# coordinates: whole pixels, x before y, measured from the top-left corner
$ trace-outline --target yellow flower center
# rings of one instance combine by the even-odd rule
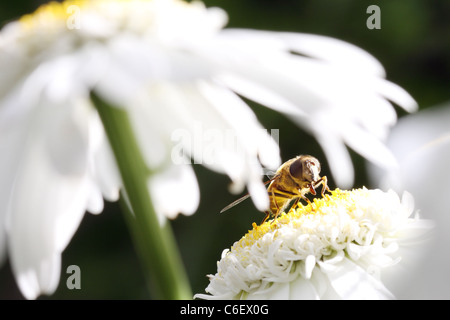
[[[283,213],[276,219],[272,221],[267,221],[260,225],[253,223],[252,225],[253,229],[248,231],[240,240],[233,245],[232,250],[238,250],[245,247],[250,246],[263,237],[266,233],[274,233],[276,238],[276,230],[281,228],[284,225],[292,224],[295,226],[299,226],[305,223],[308,219],[312,219],[319,214],[328,214],[333,212],[337,208],[346,208],[346,212],[351,216],[353,211],[355,210],[355,197],[361,199],[361,196],[366,195],[367,189],[358,189],[351,191],[336,189],[331,191],[331,195],[327,195],[323,198],[314,198],[313,202],[305,206],[299,206],[296,208],[291,208],[288,213]]]
[[[22,16],[19,21],[23,27],[28,28],[33,28],[37,26],[41,26],[46,25],[57,22],[64,22],[71,18],[75,14],[83,7],[89,4],[90,0],[69,0],[61,2],[50,2],[46,4],[42,5],[33,13]]]
[[[90,24],[87,29],[97,28],[99,22],[95,20],[100,18],[100,26],[107,21],[109,25],[113,25],[121,27],[126,26],[133,26],[137,23],[143,24],[147,27],[155,18],[157,14],[163,15],[169,13],[171,17],[178,18],[177,10],[181,9],[190,8],[195,11],[195,9],[204,9],[204,6],[195,5],[181,0],[68,0],[61,2],[50,2],[41,6],[33,13],[24,15],[18,21],[24,32],[45,34],[51,32],[64,30],[85,29],[81,24],[86,22],[81,17],[87,17],[86,21]],[[162,17],[163,20],[167,20],[167,17]]]

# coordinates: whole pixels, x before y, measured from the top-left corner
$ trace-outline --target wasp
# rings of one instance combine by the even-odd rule
[[[269,198],[269,210],[265,212],[265,216],[261,223],[262,224],[272,215],[276,219],[288,206],[293,199],[295,201],[292,207],[295,208],[301,199],[305,200],[309,205],[310,201],[305,195],[309,193],[316,195],[316,188],[322,184],[321,196],[324,197],[326,191],[330,191],[327,182],[327,176],[320,177],[321,166],[319,161],[314,157],[310,155],[300,155],[287,161],[280,166],[273,177],[269,180],[265,182],[265,185],[269,184],[267,190]],[[248,194],[233,202],[220,211],[221,213],[233,207],[251,196]]]

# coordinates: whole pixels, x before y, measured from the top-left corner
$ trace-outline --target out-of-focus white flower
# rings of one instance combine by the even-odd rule
[[[102,211],[103,199],[118,200],[121,180],[99,117],[90,100],[90,92],[94,91],[103,100],[127,111],[148,168],[153,173],[148,183],[154,205],[162,220],[164,216],[173,217],[179,213],[192,214],[198,206],[199,190],[192,167],[183,160],[190,158],[230,177],[236,190],[247,187],[257,208],[262,210],[268,207],[268,197],[261,180],[261,165],[275,170],[280,162],[278,146],[262,129],[254,114],[237,93],[283,113],[315,135],[329,157],[331,169],[339,185],[349,185],[352,180],[352,168],[345,143],[376,163],[392,165],[392,158],[382,142],[387,130],[395,121],[395,113],[387,98],[408,110],[414,110],[415,104],[411,97],[399,87],[383,79],[385,73],[378,61],[360,49],[338,40],[313,35],[242,30],[222,30],[227,18],[225,12],[217,8],[206,8],[201,2],[187,3],[176,0],[130,1],[80,1],[46,4],[35,12],[5,26],[0,33],[0,147],[2,154],[0,173],[0,254],[8,246],[13,269],[21,289],[27,298],[55,291],[59,276],[60,255],[76,230],[86,209],[94,214]],[[233,133],[233,143],[204,144],[217,129]],[[168,197],[168,190],[184,197]],[[174,154],[174,147],[180,147],[181,154]],[[175,139],[181,131],[182,139]]]
[[[385,188],[388,187],[393,188],[400,192],[407,189],[415,197],[417,208],[423,211],[426,217],[436,221],[436,234],[432,249],[415,270],[416,280],[398,287],[399,297],[418,299],[450,299],[450,291],[447,284],[450,280],[450,259],[442,252],[447,252],[450,241],[450,183],[450,104],[425,109],[416,114],[403,117],[394,128],[388,140],[388,146],[398,160],[399,166],[383,172],[379,168],[371,167],[369,172],[374,182]]]
[[[206,289],[207,294],[197,294],[195,298],[212,299],[390,299],[394,297],[382,281],[384,273],[397,268],[405,250],[415,250],[414,243],[425,237],[431,226],[430,221],[420,219],[417,215],[413,215],[414,201],[410,194],[404,193],[401,200],[394,191],[368,190],[364,188],[351,191],[334,190],[331,195],[321,199],[315,199],[314,203],[283,215],[272,222],[266,222],[258,227],[255,223],[249,232],[232,246],[231,250],[225,250],[219,263],[217,273],[210,276],[210,283]]]
[[[390,127],[396,123],[396,113],[388,100],[392,101],[409,111],[415,111],[418,105],[403,89],[384,79],[385,74],[382,66],[375,58],[359,48],[338,40],[317,35],[228,29],[223,31],[216,39],[221,50],[216,50],[209,55],[224,69],[224,74],[217,75],[226,85],[244,96],[283,113],[300,126],[310,132],[320,143],[327,157],[333,177],[339,186],[347,188],[353,184],[353,168],[346,145],[352,148],[372,162],[383,167],[395,167],[396,163],[394,157],[383,144]]]

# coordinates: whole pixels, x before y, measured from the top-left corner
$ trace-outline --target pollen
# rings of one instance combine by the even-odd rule
[[[83,0],[68,0],[70,1],[56,2],[54,1],[40,6],[35,12],[22,16],[19,21],[23,27],[31,29],[37,27],[42,27],[43,25],[47,25],[55,23],[66,22],[69,17],[73,14],[73,8],[80,9],[85,6],[89,3],[89,1]]]
[[[299,227],[309,220],[315,219],[316,215],[326,215],[335,213],[337,208],[346,208],[346,213],[352,216],[356,206],[355,199],[358,198],[358,199],[366,193],[367,189],[363,189],[356,189],[351,191],[336,189],[331,191],[331,195],[326,195],[322,198],[315,198],[313,202],[305,206],[300,206],[296,208],[291,208],[288,213],[283,212],[279,217],[273,220],[267,221],[260,225],[253,223],[251,229],[237,242],[233,245],[232,250],[237,250],[251,246],[268,234],[275,239],[278,235],[277,230],[286,225],[292,225],[295,227]]]
[[[296,290],[304,291],[297,296],[302,299],[314,293],[314,297],[327,298],[327,285],[332,293],[330,297],[335,298],[338,289],[343,298],[353,293],[354,287],[361,289],[365,298],[372,294],[363,291],[374,286],[374,270],[381,275],[381,270],[396,265],[402,258],[401,246],[414,235],[421,238],[432,229],[426,221],[415,218],[410,218],[414,211],[413,198],[405,192],[401,198],[392,190],[385,192],[379,189],[371,190],[363,188],[346,191],[336,189],[323,197],[318,197],[308,205],[299,207],[282,214],[278,218],[259,225],[254,223],[250,231],[229,249],[225,249],[219,262],[217,274],[210,277],[210,285],[204,290],[212,295],[195,295],[201,298],[220,298],[227,297],[237,299],[244,297],[266,299],[280,298],[280,294],[292,294]],[[347,279],[354,279],[349,291]],[[374,287],[375,291],[384,287],[381,283]],[[393,296],[388,292],[384,292],[387,298]],[[371,298],[380,296],[378,292]],[[369,276],[363,276],[364,271]],[[360,284],[367,280],[367,284]]]

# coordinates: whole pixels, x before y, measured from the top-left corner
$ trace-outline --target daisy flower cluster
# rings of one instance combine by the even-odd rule
[[[383,274],[401,261],[403,253],[414,243],[427,237],[432,225],[429,221],[421,219],[414,211],[414,201],[410,194],[404,193],[401,199],[394,191],[369,190],[364,188],[350,191],[334,190],[331,195],[321,199],[315,199],[313,203],[291,211],[272,221],[266,222],[259,226],[253,223],[253,228],[229,249],[224,250],[215,275],[209,275],[210,283],[206,289],[207,294],[197,294],[195,298],[210,299],[390,299],[395,298],[383,282]]]

